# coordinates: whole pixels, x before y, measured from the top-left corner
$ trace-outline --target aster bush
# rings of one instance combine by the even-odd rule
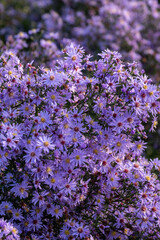
[[[55,7],[55,1],[52,1],[51,10],[42,15],[42,25],[43,23],[48,32],[59,32],[63,37],[71,39],[81,44],[94,53],[95,53],[108,47],[113,50],[120,51],[125,59],[132,61],[134,60],[139,61],[148,73],[153,75],[158,82],[159,80],[159,73],[160,51],[159,45],[160,35],[159,36],[160,28],[160,6],[157,0],[125,0],[121,1],[117,0],[94,0],[90,1],[86,0],[63,0],[59,8]]]
[[[7,39],[6,43],[2,44],[1,53],[7,50],[12,50],[13,53],[17,55],[20,59],[25,64],[34,60],[34,66],[38,66],[42,65],[46,67],[51,67],[53,68],[55,66],[56,60],[61,58],[60,41],[61,43],[60,36],[57,34],[44,34],[44,32],[40,29],[33,29],[26,32],[20,32],[14,36],[10,35]]]
[[[157,0],[125,0],[121,1],[117,0],[64,0],[59,1],[51,0],[46,1],[26,0],[21,4],[17,4],[17,1],[11,0],[9,1],[3,1],[0,5],[0,11],[2,14],[2,24],[0,33],[6,40],[8,36],[7,45],[10,45],[10,41],[14,38],[14,43],[11,47],[15,48],[16,51],[22,49],[24,50],[23,55],[32,56],[31,51],[38,55],[39,51],[39,43],[42,48],[40,57],[42,57],[41,62],[47,63],[43,59],[43,54],[46,58],[46,47],[50,53],[66,41],[73,41],[84,46],[90,52],[96,54],[103,49],[108,48],[121,52],[124,59],[128,61],[138,61],[145,70],[157,81],[159,81],[160,71],[159,73],[160,53],[160,49],[159,45],[160,37],[160,6]],[[22,31],[26,34],[32,27],[42,31],[41,42],[37,41],[37,38],[34,39],[30,47],[30,36],[28,41],[21,32],[21,37],[17,37],[18,32]],[[58,37],[58,46],[56,43]],[[30,54],[27,54],[29,50]],[[22,56],[22,53],[18,55]]]
[[[13,227],[14,226],[10,223],[6,221],[2,218],[0,220],[0,239],[5,240],[3,239],[10,240],[18,240],[20,239],[17,233],[18,233],[17,229]]]
[[[63,57],[56,63],[54,68],[35,67],[32,62],[24,66],[12,51],[5,51],[0,58],[0,140],[0,164],[1,168],[0,185],[1,196],[0,201],[0,216],[11,222],[19,232],[21,239],[65,239],[83,239],[87,240],[118,239],[160,239],[160,230],[159,226],[160,218],[160,184],[159,179],[160,161],[156,159],[148,161],[143,155],[146,144],[147,135],[145,128],[146,123],[150,122],[150,131],[154,130],[157,124],[157,115],[160,110],[159,98],[160,94],[157,88],[143,71],[139,72],[136,63],[124,64],[119,53],[106,50],[97,55],[97,60],[92,60],[91,55],[85,55],[83,48],[70,44],[63,51]]]

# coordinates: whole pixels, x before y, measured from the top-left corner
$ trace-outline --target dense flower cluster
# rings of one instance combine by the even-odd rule
[[[13,36],[10,35],[7,40],[6,45],[3,45],[1,52],[3,52],[7,50],[12,50],[12,52],[18,56],[21,60],[22,61],[26,63],[30,62],[34,60],[35,65],[38,66],[42,65],[46,67],[52,67],[52,69],[55,65],[56,60],[60,58],[61,56],[61,52],[59,48],[60,40],[58,35],[57,34],[53,34],[45,35],[42,37],[42,32],[38,29],[33,29],[28,32],[29,33],[23,32],[19,32],[17,35]]]
[[[18,240],[20,239],[18,235],[18,230],[15,228],[14,228],[12,224],[8,222],[3,219],[0,219],[0,239],[13,240]]]
[[[153,79],[159,81],[160,42],[160,6],[157,0],[38,0],[10,1],[1,0],[0,5],[0,34],[1,38],[0,43],[0,181],[0,239],[18,239],[33,240],[46,239],[54,240],[66,239],[85,240],[120,239],[141,240],[160,239],[160,184],[159,180],[160,162],[158,158],[148,161],[143,154],[147,147],[147,137],[146,126],[152,133],[156,129],[160,107],[159,99],[160,95],[158,89],[139,67],[135,62],[124,65],[118,52],[104,51],[108,46],[111,50],[120,51],[124,59],[138,61]],[[79,42],[87,51],[93,54],[96,60],[92,60],[91,55],[85,55],[83,49],[78,46]],[[155,148],[160,144],[154,139]],[[59,49],[67,45],[61,53]],[[147,153],[154,151],[148,147]],[[155,155],[158,156],[158,149]]]
[[[64,56],[57,63],[54,68],[34,67],[33,63],[29,63],[24,67],[17,56],[11,51],[4,52],[0,58],[0,140],[0,163],[1,167],[0,184],[1,197],[0,202],[0,215],[14,224],[23,239],[56,239],[76,239],[94,240],[111,239],[156,239],[160,238],[160,183],[157,177],[160,169],[160,161],[156,159],[149,161],[142,156],[143,151],[146,147],[146,132],[144,126],[149,120],[151,124],[150,131],[154,130],[157,124],[157,115],[160,110],[159,98],[160,94],[157,88],[144,73],[138,71],[136,63],[125,65],[122,61],[119,53],[106,50],[99,54],[97,60],[91,60],[91,55],[84,55],[84,50],[72,44],[63,49]]]
[[[160,37],[160,7],[157,0],[125,0],[121,1],[117,0],[64,0],[60,1],[52,0],[44,1],[30,0],[26,0],[23,4],[25,7],[15,4],[7,4],[5,1],[0,7],[4,21],[4,27],[1,31],[0,34],[10,35],[9,33],[16,36],[9,36],[7,45],[9,45],[11,38],[13,38],[16,51],[21,49],[25,50],[23,54],[29,52],[28,57],[32,56],[31,52],[38,55],[39,53],[39,44],[41,47],[41,63],[46,64],[46,58],[47,54],[50,56],[57,52],[55,51],[63,42],[71,40],[81,44],[92,53],[96,53],[107,48],[121,52],[123,57],[124,58],[130,61],[139,61],[149,75],[153,75],[158,82],[160,79],[159,62],[160,64],[160,49],[159,45]],[[41,31],[41,40],[37,42],[37,38],[33,39],[31,45],[31,38],[26,38],[26,34],[20,33],[21,37],[17,36],[18,32],[29,30],[35,28]],[[9,22],[9,26],[5,25]],[[56,43],[58,38],[58,46]],[[46,53],[46,48],[48,53]]]
[[[140,61],[141,63],[150,74],[156,75],[158,81],[160,79],[159,74],[160,52],[159,44],[160,38],[160,8],[157,0],[125,0],[121,1],[117,0],[95,0],[91,1],[85,0],[84,1],[78,0],[63,0],[64,4],[61,8],[58,15],[53,9],[48,13],[43,15],[43,19],[46,24],[47,32],[54,32],[58,29],[64,37],[68,37],[74,39],[79,42],[88,49],[93,52],[105,49],[107,47],[113,50],[120,51],[125,59]]]

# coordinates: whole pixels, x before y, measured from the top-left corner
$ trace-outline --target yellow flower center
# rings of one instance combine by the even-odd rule
[[[80,160],[80,156],[78,154],[76,157],[76,160]]]
[[[38,207],[36,210],[36,213],[40,213],[40,209]]]
[[[138,173],[137,175],[136,173],[134,176],[135,179],[138,179],[139,177]]]
[[[147,181],[150,181],[150,176],[147,176],[145,177]]]
[[[154,127],[156,127],[158,123],[157,121],[154,121],[153,124]]]
[[[8,155],[7,151],[4,155],[5,155],[6,158]]]
[[[52,171],[50,167],[46,167],[48,168],[46,169],[47,173],[51,172]]]
[[[116,232],[114,231],[112,231],[112,236],[115,236],[116,234]]]
[[[73,143],[74,142],[77,142],[77,138],[72,138]]]
[[[93,153],[98,154],[98,150],[96,148],[95,150],[94,148]]]
[[[42,124],[43,123],[47,121],[46,120],[43,116],[41,119]]]
[[[55,95],[51,95],[51,99],[54,100],[55,100],[56,96],[55,98]]]
[[[15,56],[15,54],[11,52],[10,53],[11,56]]]
[[[24,35],[23,31],[22,33],[21,31],[19,34],[20,37],[23,37]]]
[[[21,187],[20,190],[20,191],[23,195],[25,189]]]
[[[64,161],[68,164],[70,163],[70,159],[68,158]]]
[[[5,118],[3,121],[4,121],[4,123],[8,122],[8,119]]]
[[[12,133],[13,136],[17,136],[17,133]]]
[[[12,231],[14,234],[17,234],[17,229],[15,228],[13,228]]]
[[[24,222],[25,227],[27,227],[29,223],[30,222]]]
[[[101,103],[100,103],[97,105],[101,108],[103,104]]]
[[[117,142],[116,146],[117,144],[117,147],[121,147],[122,143],[121,145],[121,142]]]
[[[29,208],[25,208],[26,212],[29,212]]]
[[[73,56],[72,59],[74,61],[78,58],[75,56]]]
[[[29,107],[25,107],[25,111],[29,111]]]
[[[64,124],[64,128],[67,129],[69,128],[69,125],[68,124]]]
[[[44,144],[45,147],[48,147],[49,146],[49,142],[47,141],[45,141]]]
[[[138,144],[137,147],[137,149],[141,149],[142,148],[142,144]]]
[[[7,213],[10,213],[8,214],[12,213],[12,210],[7,210]]]
[[[149,95],[152,96],[153,95],[153,91],[149,92]]]
[[[51,178],[51,183],[55,183],[56,182],[55,178]]]
[[[93,125],[94,121],[92,119],[89,123],[92,125]]]
[[[68,235],[70,234],[69,230],[65,230],[64,234],[65,232],[65,235],[69,236]]]
[[[54,211],[57,215],[59,213],[59,209],[56,208]]]

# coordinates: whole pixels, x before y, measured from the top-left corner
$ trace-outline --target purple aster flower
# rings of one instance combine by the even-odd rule
[[[48,137],[44,135],[43,135],[39,137],[37,141],[37,147],[38,147],[46,153],[47,153],[51,150],[55,149],[55,145],[51,142],[53,142],[51,137]]]

